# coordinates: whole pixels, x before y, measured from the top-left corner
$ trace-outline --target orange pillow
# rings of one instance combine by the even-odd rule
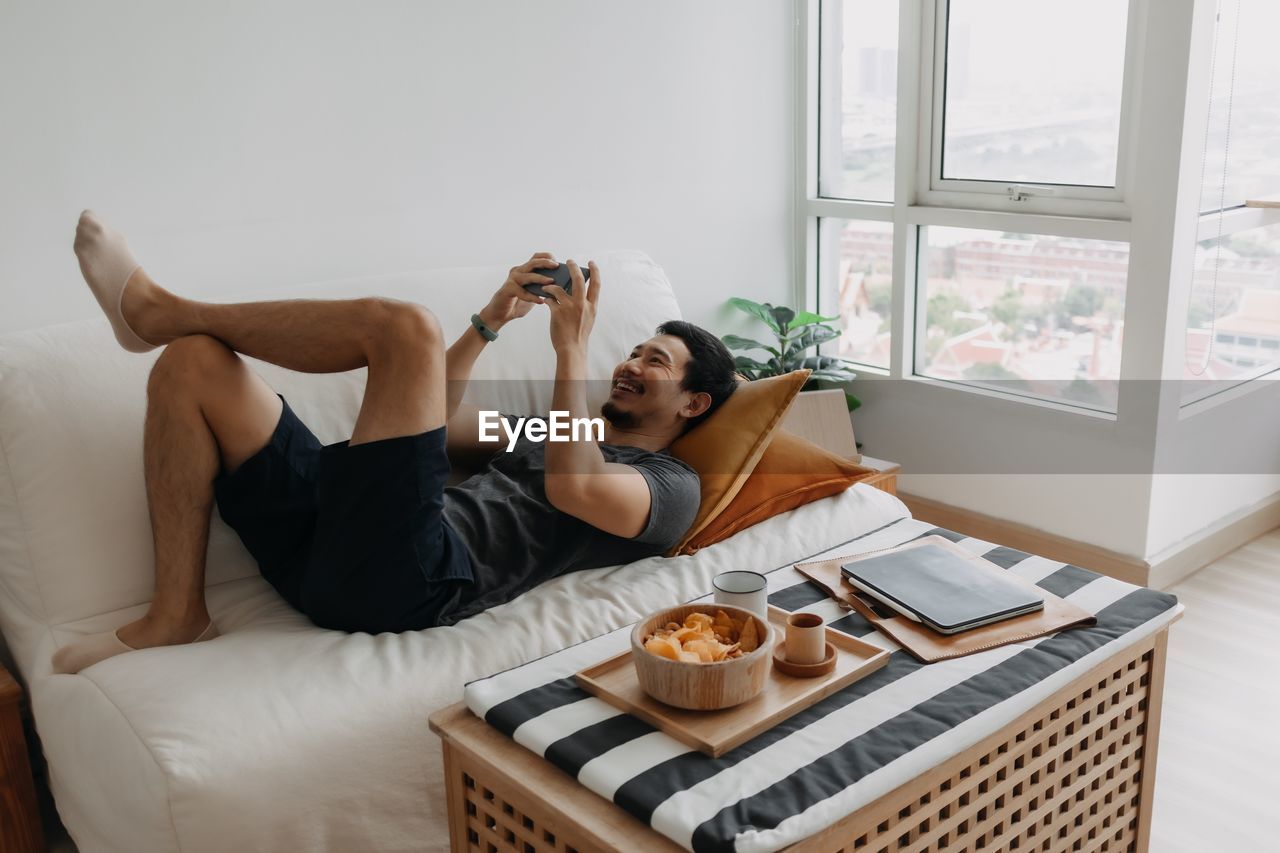
[[[737,532],[776,515],[845,490],[852,484],[875,474],[875,469],[860,466],[817,445],[783,430],[779,430],[750,475],[726,508],[683,544],[680,553],[689,554],[728,538]]]
[[[697,516],[682,540],[668,554],[677,554],[725,509],[736,496],[764,453],[795,397],[809,377],[810,370],[798,370],[784,375],[740,383],[734,393],[708,419],[677,439],[669,448],[672,455],[688,464],[698,472],[701,482],[701,502]]]

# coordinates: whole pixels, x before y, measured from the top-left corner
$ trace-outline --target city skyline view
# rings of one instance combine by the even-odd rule
[[[1124,300],[1128,282],[1128,243],[932,227],[920,231],[916,299],[926,303],[922,327],[916,330],[916,371],[924,375],[979,383],[992,381],[1053,396],[1113,410],[1124,336]],[[1114,186],[1119,152],[1127,5],[1097,0],[1051,8],[1009,0],[951,0],[947,34],[942,177],[948,179]],[[1215,38],[1213,97],[1209,103],[1200,209],[1211,212],[1280,190],[1280,58],[1265,35],[1280,30],[1280,4],[1240,0],[1238,33],[1235,0],[1224,0]],[[839,56],[823,55],[826,85],[821,104],[840,121],[823,123],[820,194],[835,197],[893,202],[893,158],[896,132],[898,3],[827,0],[821,14],[841,23]],[[1184,250],[1194,254],[1194,278],[1186,314],[1186,368],[1186,397],[1203,396],[1208,383],[1237,381],[1280,366],[1280,225],[1205,240]],[[865,364],[888,368],[893,231],[889,223],[826,219],[821,228],[825,305],[838,304],[842,327],[838,354]],[[1089,43],[1088,62],[1080,61],[1080,43]]]

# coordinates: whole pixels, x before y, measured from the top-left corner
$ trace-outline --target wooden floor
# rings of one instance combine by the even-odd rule
[[[1170,589],[1186,607],[1185,617],[1171,628],[1153,819],[1151,853],[1207,853],[1280,849],[1276,836],[1280,811],[1280,532],[1276,529],[1199,571]],[[51,851],[74,853],[75,847],[54,819],[47,828]]]
[[[1186,607],[1184,618],[1171,628],[1152,827],[1152,853],[1200,853],[1204,851],[1256,851],[1280,849],[1276,833],[1280,815],[1280,574],[1280,530],[1274,530],[1204,568],[1170,589]]]

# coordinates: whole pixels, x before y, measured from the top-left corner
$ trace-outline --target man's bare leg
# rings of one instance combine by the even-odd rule
[[[444,425],[446,405],[442,339],[436,318],[422,306],[390,299],[313,300],[303,299],[235,304],[204,303],[179,297],[161,287],[139,265],[122,236],[87,210],[77,224],[75,248],[84,276],[115,326],[123,320],[125,337],[141,346],[166,344],[181,337],[204,334],[218,339],[235,351],[294,370],[315,373],[341,372],[367,366],[370,370],[365,399],[350,442],[357,444],[382,438],[415,434]],[[114,278],[132,270],[123,283]]]
[[[146,418],[144,428],[144,468],[154,547],[155,594],[146,614],[111,634],[95,635],[61,649],[52,661],[56,672],[75,672],[106,657],[134,649],[193,642],[211,625],[204,595],[204,574],[213,496],[213,481],[220,467],[233,471],[268,442],[284,406],[269,385],[223,344],[208,336],[191,336],[175,341],[161,354],[148,380]]]
[[[376,297],[345,300],[300,299],[232,304],[203,303],[182,298],[159,286],[142,268],[131,275],[122,300],[122,313],[135,332],[148,343],[164,344],[192,334],[215,337],[232,350],[300,372],[317,373],[341,372],[368,366],[369,371],[364,398],[350,443],[354,445],[383,438],[416,434],[445,425],[446,391],[443,336],[435,317],[421,305]]]
[[[129,279],[121,306],[130,327],[150,343],[170,343],[150,379],[145,461],[156,558],[156,596],[146,616],[120,629],[116,636],[133,647],[189,642],[209,620],[204,600],[204,563],[213,499],[212,482],[220,464],[231,471],[268,442],[282,406],[268,385],[245,366],[232,350],[304,372],[339,372],[367,366],[369,370],[364,398],[350,444],[421,433],[445,424],[446,396],[443,338],[434,316],[421,306],[389,299],[299,300],[223,305],[195,302],[174,296],[138,268]]]
[[[150,374],[144,438],[144,466],[155,556],[155,595],[146,616],[117,630],[118,638],[133,648],[192,642],[210,622],[204,595],[204,573],[214,495],[213,482],[221,467],[232,472],[269,441],[283,408],[277,394],[234,353],[214,338],[191,335],[174,341],[163,353]]]

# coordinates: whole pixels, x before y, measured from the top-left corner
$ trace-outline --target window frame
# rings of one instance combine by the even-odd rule
[[[1126,220],[1131,217],[1128,203],[1134,131],[1138,52],[1137,46],[1140,34],[1137,0],[1128,0],[1120,116],[1115,186],[1106,187],[1037,182],[1011,182],[948,178],[941,176],[945,127],[945,97],[947,25],[951,0],[933,0],[923,5],[922,38],[932,37],[932,50],[921,52],[924,74],[931,82],[929,97],[921,100],[921,111],[928,110],[931,149],[928,157],[918,157],[918,202],[933,206],[961,207],[1091,218]],[[1015,188],[1030,190],[1030,197],[1016,202],[1008,197]],[[1038,188],[1050,191],[1051,195],[1035,195]]]
[[[919,227],[930,225],[982,228],[1130,242],[1130,250],[1121,379],[1166,377],[1184,361],[1186,321],[1184,313],[1168,314],[1169,305],[1186,305],[1194,246],[1186,246],[1187,236],[1204,234],[1221,215],[1224,235],[1280,222],[1280,210],[1242,207],[1200,213],[1198,196],[1192,203],[1199,231],[1188,232],[1153,222],[1153,210],[1167,211],[1173,194],[1145,189],[1139,198],[1137,151],[1154,126],[1180,134],[1184,158],[1200,159],[1208,104],[1208,39],[1204,31],[1214,16],[1207,0],[1182,0],[1194,11],[1169,24],[1157,0],[1129,0],[1116,186],[1121,199],[1033,198],[1014,204],[991,192],[953,192],[932,188],[935,149],[935,93],[939,37],[935,21],[948,0],[899,0],[898,94],[893,202],[823,197],[819,195],[820,0],[796,0],[796,153],[793,266],[798,300],[811,311],[831,310],[823,303],[818,230],[820,218],[890,222],[894,225],[890,367],[884,369],[852,360],[862,381],[908,380],[913,393],[977,394],[1010,416],[1030,415],[1037,408],[1049,417],[1070,418],[1077,427],[1134,430],[1154,429],[1161,408],[1122,383],[1116,412],[1108,412],[920,375],[916,369],[916,333],[923,325],[924,302],[916,297]],[[1195,416],[1280,379],[1279,368],[1174,406],[1178,420]],[[1191,51],[1185,89],[1170,93],[1166,81],[1152,81],[1151,75],[1173,51]],[[1170,287],[1152,292],[1150,281],[1169,276]],[[1180,217],[1185,203],[1180,189],[1176,204]],[[1144,103],[1144,86],[1157,90]]]
[[[1256,366],[1236,377],[1220,380],[1206,380],[1206,391],[1179,399],[1180,418],[1193,416],[1235,399],[1244,393],[1269,387],[1266,383],[1280,380],[1280,360],[1269,365]],[[1234,206],[1222,211],[1199,212],[1194,247],[1207,240],[1217,239],[1260,228],[1280,225],[1280,209]],[[1213,335],[1215,345],[1238,347],[1239,336],[1233,336],[1233,343],[1228,344],[1216,339],[1223,334],[1215,329]],[[1179,328],[1185,343],[1188,328],[1185,315]]]
[[[1197,203],[1197,221],[1192,253],[1201,242],[1222,238],[1257,229],[1280,225],[1280,209],[1237,205],[1206,211],[1200,210]],[[1270,387],[1267,383],[1280,380],[1280,361],[1269,365],[1258,366],[1236,377],[1216,381],[1208,380],[1204,392],[1181,398],[1179,402],[1180,418],[1191,417],[1237,398],[1243,393]],[[1184,315],[1180,328],[1184,344],[1188,327]],[[1207,121],[1207,98],[1204,120]],[[1215,329],[1212,337],[1217,338],[1219,334]]]
[[[1021,232],[1128,242],[1131,229],[1126,209],[1117,202],[1084,202],[1072,199],[1030,200],[1015,207],[990,193],[961,193],[963,205],[932,194],[926,200],[919,185],[931,159],[931,151],[922,153],[920,127],[930,127],[934,82],[932,61],[925,58],[926,29],[936,20],[933,12],[947,0],[899,0],[898,49],[898,93],[893,202],[819,196],[821,75],[821,0],[797,0],[797,145],[796,244],[795,274],[804,306],[820,313],[831,310],[822,297],[819,222],[825,218],[893,223],[893,244],[890,364],[887,369],[853,360],[861,378],[909,379],[930,387],[945,387],[1006,399],[1020,405],[1041,406],[1062,414],[1078,414],[1091,421],[1099,417],[1114,420],[1117,414],[998,390],[985,386],[932,378],[917,371],[916,331],[924,322],[925,302],[917,298],[918,241],[921,226],[936,225]],[[1136,37],[1132,7],[1126,42]],[[1081,214],[1083,204],[1092,212],[1104,211],[1106,216]]]

